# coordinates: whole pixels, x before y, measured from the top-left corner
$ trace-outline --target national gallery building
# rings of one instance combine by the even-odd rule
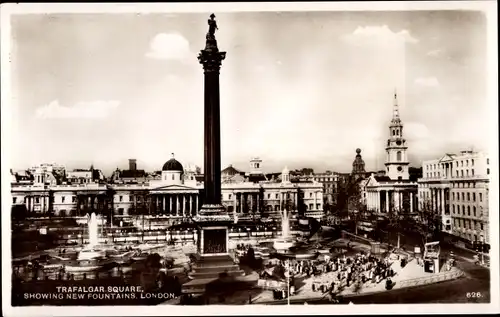
[[[163,165],[162,170],[151,177],[145,177],[144,171],[136,169],[135,160],[131,160],[129,170],[114,174],[110,181],[105,181],[101,178],[72,182],[62,181],[58,184],[54,181],[50,182],[44,181],[52,178],[43,175],[52,175],[51,171],[42,171],[30,179],[12,178],[11,187],[13,210],[13,218],[23,213],[23,217],[81,217],[93,212],[105,215],[111,214],[120,217],[139,215],[162,216],[171,219],[183,219],[195,216],[203,203],[203,177],[193,168],[186,168],[173,157]],[[231,166],[221,171],[222,185],[222,203],[233,217],[239,219],[270,218],[279,217],[280,211],[286,209],[319,219],[323,218],[323,184],[315,181],[305,181],[291,177],[287,167],[280,173],[265,175],[261,170],[261,159],[253,158],[250,162],[250,172],[242,172]],[[93,171],[87,175],[100,175]]]

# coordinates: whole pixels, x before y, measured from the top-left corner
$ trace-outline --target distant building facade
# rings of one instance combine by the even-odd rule
[[[323,173],[314,173],[312,179],[317,182],[323,184],[324,189],[324,193],[325,203],[332,206],[336,204],[337,199],[338,195],[338,191],[339,173],[334,172],[330,171],[327,171]]]
[[[100,174],[93,174],[85,170],[78,170],[68,173],[68,179],[62,184],[49,184],[32,182],[28,184],[12,183],[12,194],[13,204],[25,205],[28,215],[32,217],[57,216],[75,217],[83,216],[92,211],[109,213],[110,212],[117,216],[130,216],[142,214],[154,215],[182,220],[196,215],[202,204],[203,178],[198,167],[184,169],[181,163],[173,157],[163,165],[160,175],[143,182],[123,182],[120,175],[109,182],[96,181],[96,177],[104,179]],[[260,217],[280,217],[280,211],[286,209],[296,213],[301,212],[306,216],[320,219],[324,216],[323,184],[315,181],[303,181],[292,178],[289,170],[285,168],[278,177],[273,176],[269,180],[264,174],[259,172],[261,161],[257,162],[252,158],[252,164],[260,164],[248,174],[230,167],[223,170],[222,197],[223,204],[234,218],[242,219]],[[129,168],[137,166],[132,163]],[[92,166],[91,171],[95,171]]]
[[[423,161],[423,177],[418,180],[419,199],[421,208],[429,207],[440,212],[443,222],[443,231],[470,242],[481,241],[489,244],[489,191],[490,173],[489,156],[483,152],[463,151],[458,154],[444,154],[440,159]]]

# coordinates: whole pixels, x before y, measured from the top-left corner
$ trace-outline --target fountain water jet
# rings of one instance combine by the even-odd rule
[[[282,235],[281,239],[278,239],[274,241],[273,247],[279,252],[284,252],[290,249],[291,247],[295,246],[296,242],[295,239],[291,236],[290,231],[290,222],[289,213],[286,209],[281,212],[282,220]]]
[[[99,243],[98,228],[97,218],[94,212],[89,217],[88,221],[88,225],[89,243],[82,249],[78,255],[78,260],[90,260],[95,259],[104,258],[106,254],[104,250],[98,250],[97,247]]]

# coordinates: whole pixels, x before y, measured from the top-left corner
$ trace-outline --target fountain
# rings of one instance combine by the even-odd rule
[[[98,248],[99,243],[98,230],[98,226],[97,219],[95,213],[92,213],[89,218],[88,222],[88,226],[89,242],[80,252],[77,259],[78,261],[87,260],[91,260],[104,258],[106,255],[105,251]]]
[[[290,231],[290,224],[289,213],[286,209],[281,212],[282,220],[282,237],[279,239],[275,240],[273,246],[279,253],[283,253],[287,251],[291,248],[296,245],[296,240],[291,236]]]

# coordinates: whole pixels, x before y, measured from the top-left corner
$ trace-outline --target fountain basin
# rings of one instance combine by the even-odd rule
[[[291,239],[279,239],[274,241],[273,246],[274,249],[279,252],[286,251],[295,246],[296,245],[296,241]]]
[[[80,261],[87,260],[91,260],[103,258],[107,257],[105,251],[101,250],[89,249],[84,249],[79,252],[77,260]]]

